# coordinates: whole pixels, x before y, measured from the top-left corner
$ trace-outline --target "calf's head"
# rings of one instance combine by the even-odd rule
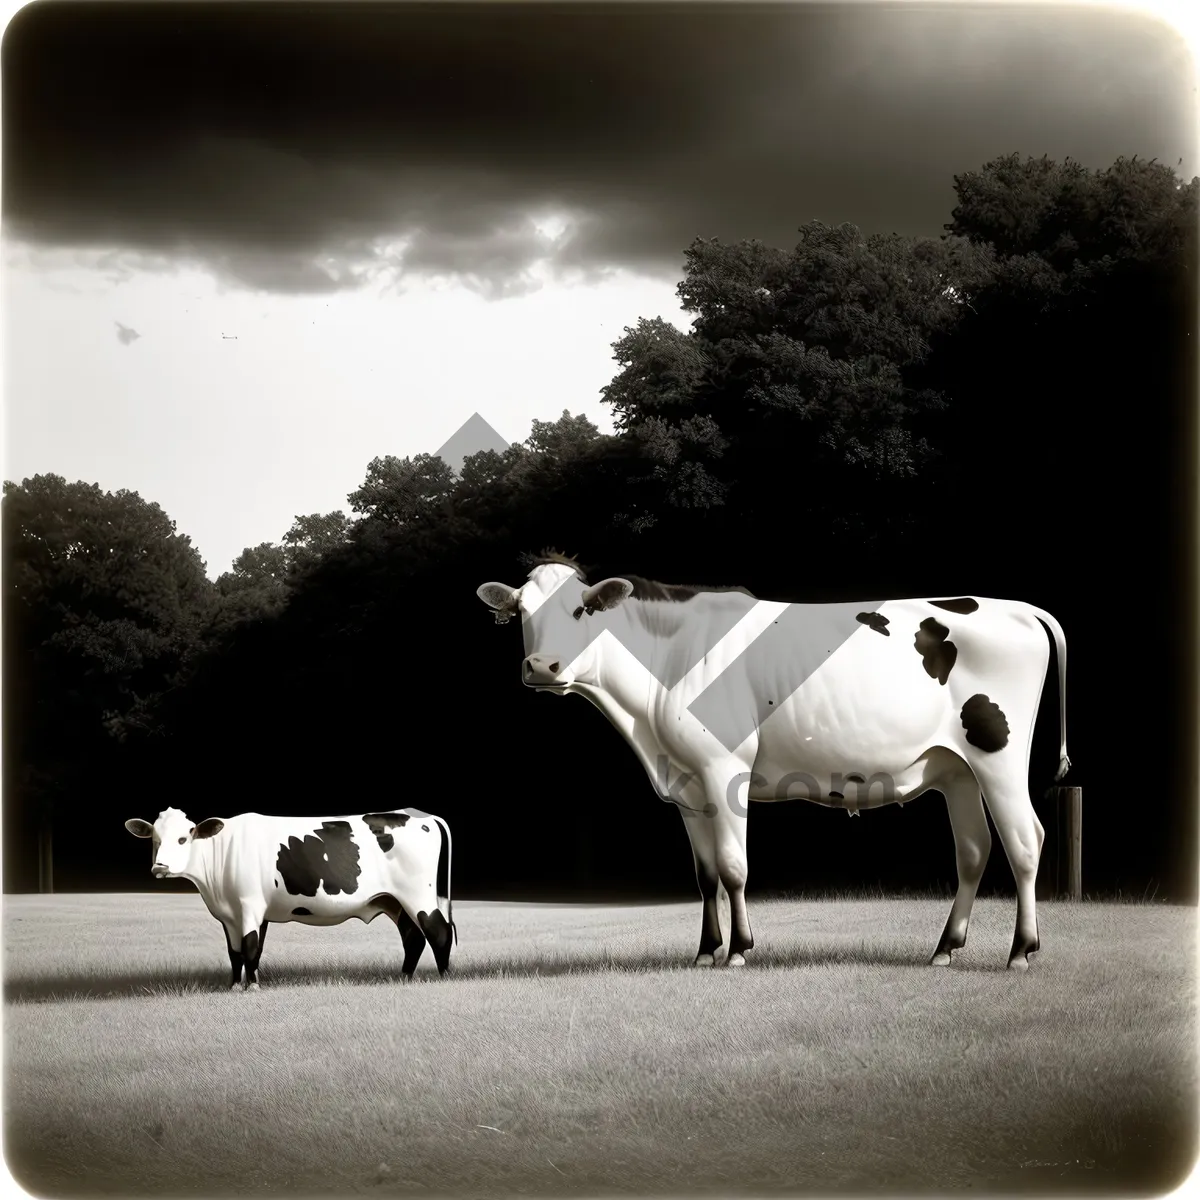
[[[162,811],[153,824],[137,818],[127,820],[124,825],[130,833],[139,838],[152,838],[153,855],[151,871],[155,878],[175,877],[186,869],[194,841],[211,837],[223,830],[224,822],[217,818],[210,818],[195,826],[181,810],[171,808]]]

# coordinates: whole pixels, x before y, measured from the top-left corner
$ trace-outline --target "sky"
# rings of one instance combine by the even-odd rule
[[[317,4],[35,2],[10,19],[1,52],[5,480],[52,472],[157,501],[198,547],[213,578],[247,546],[280,539],[297,515],[343,509],[374,456],[433,453],[476,411],[508,442],[527,438],[533,421],[581,411],[607,432],[613,421],[598,392],[618,370],[610,344],[643,316],[690,326],[675,294],[687,245],[697,236],[791,245],[802,222],[854,223],[865,231],[937,236],[954,208],[953,177],[1010,151],[1107,167],[1119,156],[1158,157],[1189,179],[1197,173],[1194,60],[1176,27],[1134,10],[994,3],[690,4]]]

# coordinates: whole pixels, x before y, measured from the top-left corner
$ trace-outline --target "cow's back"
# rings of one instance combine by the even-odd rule
[[[921,599],[811,605],[762,602],[744,611],[720,640],[714,637],[709,615],[673,637],[679,669],[699,663],[682,689],[663,679],[652,700],[651,722],[667,753],[681,768],[725,752],[753,756],[756,770],[811,771],[820,775],[849,769],[849,762],[868,770],[899,770],[930,746],[940,744],[957,751],[966,746],[963,714],[986,703],[999,703],[1018,725],[1034,718],[1050,652],[1045,632],[1028,604],[1004,600],[955,598],[945,602]],[[698,635],[714,648],[705,657]]]

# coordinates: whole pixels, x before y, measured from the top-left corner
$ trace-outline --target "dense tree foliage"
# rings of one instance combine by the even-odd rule
[[[443,813],[456,828],[455,877],[477,894],[545,884],[573,894],[621,885],[692,889],[687,845],[670,806],[654,804],[635,760],[604,721],[519,688],[520,633],[495,627],[473,593],[489,577],[518,582],[520,554],[554,544],[603,572],[633,571],[681,581],[742,584],[764,597],[795,599],[972,592],[1025,598],[1057,612],[1071,640],[1071,757],[1100,802],[1088,811],[1088,871],[1099,887],[1168,879],[1186,895],[1192,860],[1171,858],[1196,820],[1189,799],[1131,848],[1118,815],[1127,791],[1105,783],[1114,705],[1122,703],[1123,745],[1152,746],[1184,795],[1189,689],[1179,682],[1188,656],[1193,588],[1187,556],[1198,179],[1186,184],[1161,164],[1122,159],[1106,170],[1012,155],[955,178],[956,203],[943,238],[904,238],[809,222],[791,248],[698,239],[686,250],[678,293],[693,322],[686,331],[658,318],[636,320],[612,346],[617,370],[603,394],[614,415],[614,436],[565,408],[557,421],[536,421],[525,443],[468,457],[457,474],[435,455],[374,458],[344,512],[300,516],[279,542],[250,547],[210,586],[195,553],[155,505],[48,476],[5,487],[5,661],[10,772],[22,811],[38,811],[43,795],[95,800],[82,777],[95,757],[119,745],[120,803],[105,800],[103,823],[177,804],[199,818],[247,810],[312,813],[413,804]],[[755,872],[779,886],[878,880],[920,886],[954,872],[943,812],[927,804],[918,815],[882,812],[854,826],[853,872],[838,866],[845,829],[809,805],[756,809]],[[1109,605],[1114,580],[1137,593],[1137,619],[1114,657]],[[1057,746],[1052,683],[1034,746]],[[530,855],[536,830],[554,829],[556,854]],[[998,850],[987,878],[1011,885]],[[138,859],[117,834],[119,864]]]
[[[53,814],[82,816],[92,800],[88,780],[114,739],[121,739],[152,722],[158,698],[181,682],[216,603],[199,554],[160,507],[130,491],[104,492],[97,486],[47,474],[5,484],[3,502],[4,610],[5,817],[23,816],[39,831],[43,856]],[[8,820],[10,834],[22,827]]]

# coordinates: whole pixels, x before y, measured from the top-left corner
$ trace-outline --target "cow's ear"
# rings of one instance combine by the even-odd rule
[[[209,838],[217,834],[224,828],[224,824],[223,820],[216,818],[210,818],[203,821],[196,826],[194,834],[194,839],[202,839]]]
[[[133,835],[140,838],[148,838],[153,836],[153,826],[149,823],[140,819],[135,818],[125,821],[125,828]]]
[[[503,610],[515,608],[515,589],[505,584],[498,582],[486,582],[476,589],[477,596],[488,606],[494,610]]]
[[[488,582],[477,588],[476,593],[482,601],[492,609],[497,624],[506,624],[517,611],[516,589],[499,582]]]
[[[634,590],[631,582],[625,578],[615,577],[606,579],[585,590],[582,598],[583,608],[591,610],[605,610],[615,608],[630,596]]]

